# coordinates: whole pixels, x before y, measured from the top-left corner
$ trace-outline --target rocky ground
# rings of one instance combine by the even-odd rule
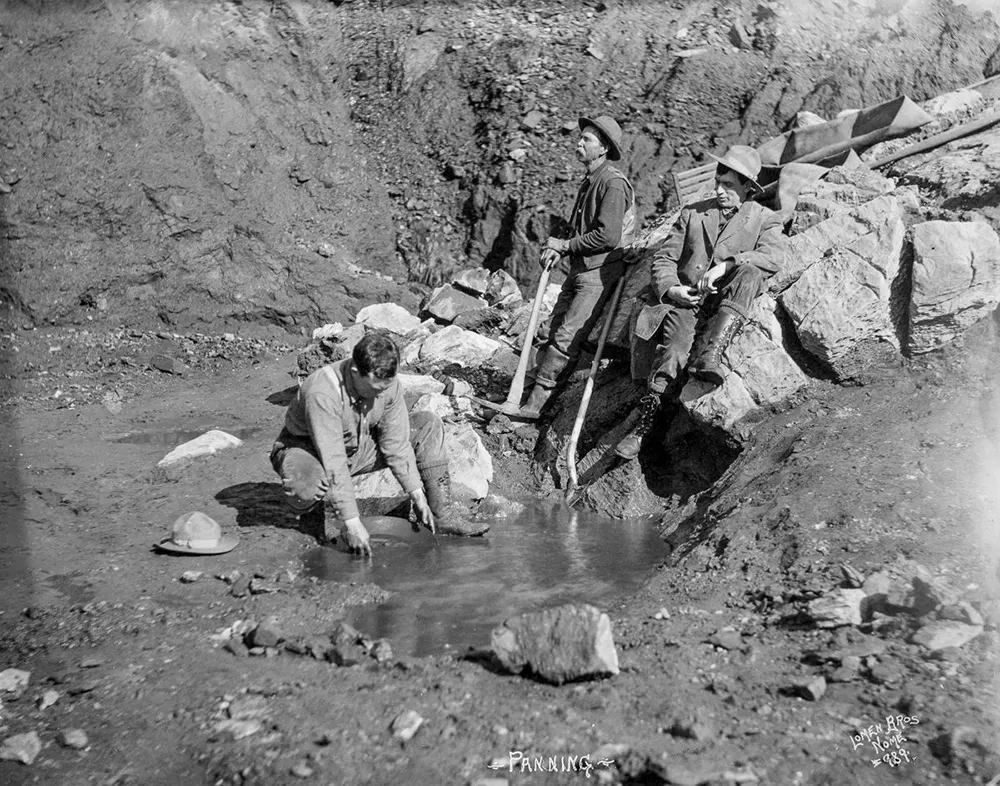
[[[0,419],[7,448],[0,457],[0,783],[466,783],[867,784],[996,783],[1000,768],[997,686],[1000,613],[998,320],[991,314],[942,350],[839,379],[819,374],[790,398],[756,413],[737,446],[690,435],[644,454],[646,478],[662,478],[663,535],[673,552],[637,595],[608,609],[620,673],[558,685],[507,672],[486,648],[414,659],[341,624],[346,608],[386,598],[380,586],[317,581],[303,575],[302,556],[317,543],[287,512],[266,457],[313,326],[352,319],[364,304],[393,300],[413,309],[428,287],[472,261],[531,280],[533,255],[574,185],[564,124],[583,107],[613,107],[630,132],[629,157],[645,216],[670,204],[660,176],[732,141],[759,141],[806,109],[826,115],[907,92],[919,100],[995,73],[996,23],[980,9],[938,2],[804,4],[638,3],[419,6],[356,1],[318,5],[84,3],[49,11],[13,2],[0,25],[0,86],[7,99],[0,176],[4,278]],[[961,145],[893,168],[950,220],[997,220],[994,161]],[[494,461],[494,492],[558,497],[544,440],[565,430],[570,407],[535,428],[479,424]],[[169,558],[151,550],[178,514],[200,508],[241,538],[238,549],[212,560]],[[177,443],[214,427],[240,436],[242,447],[163,470],[156,462]]]

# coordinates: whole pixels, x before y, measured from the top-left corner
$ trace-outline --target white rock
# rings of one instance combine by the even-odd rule
[[[962,88],[936,96],[921,103],[921,107],[929,113],[938,116],[965,109],[975,106],[983,101],[983,95],[978,91],[968,88]]]
[[[418,398],[411,408],[411,412],[426,411],[432,412],[443,420],[465,419],[473,415],[472,402],[466,397],[450,397],[440,393],[425,393]]]
[[[447,365],[453,363],[463,367],[477,366],[489,359],[502,346],[499,342],[454,325],[449,325],[425,339],[419,353],[420,361],[429,364]]]
[[[935,620],[921,627],[911,638],[912,642],[923,646],[932,652],[950,647],[961,647],[983,632],[983,627],[979,625],[971,625],[961,622],[942,620]]]
[[[808,267],[794,283],[780,295],[780,302],[791,318],[803,347],[838,372],[844,371],[854,351],[864,342],[882,342],[898,349],[898,342],[891,315],[892,284],[898,272],[905,231],[901,211],[877,216],[869,231],[845,245],[833,248],[824,257]]]
[[[37,705],[39,710],[44,710],[53,705],[59,700],[60,695],[57,691],[49,689],[51,690],[46,690],[38,700]]]
[[[468,423],[455,424],[445,423],[446,446],[453,491],[456,496],[463,499],[483,499],[488,495],[494,472],[491,456],[484,446],[479,436]]]
[[[229,719],[225,719],[217,722],[213,727],[216,734],[229,734],[233,740],[238,740],[252,735],[260,731],[263,727],[263,722],[258,719],[239,720]]]
[[[935,349],[955,339],[972,324],[993,311],[1000,300],[1000,239],[990,225],[983,222],[961,222],[929,221],[913,226],[914,261],[910,311],[909,349],[913,353],[924,353]]]
[[[808,603],[808,613],[819,628],[829,628],[850,625],[860,625],[862,621],[861,606],[866,596],[865,590],[860,589],[837,588]]]
[[[540,312],[543,316],[551,313],[553,309],[561,291],[561,284],[557,283],[550,283],[547,286],[541,302],[541,307]],[[534,298],[534,292],[531,297]]]
[[[12,693],[20,695],[28,686],[30,679],[30,672],[14,668],[8,668],[0,672],[0,693]]]
[[[172,450],[158,462],[157,466],[164,467],[203,456],[213,455],[224,450],[241,446],[243,441],[232,435],[220,430],[211,430],[195,438],[180,445]]]
[[[64,729],[60,735],[60,743],[65,747],[80,750],[87,748],[89,744],[89,740],[87,735],[84,730],[78,728]]]
[[[830,249],[851,246],[858,238],[872,233],[877,227],[894,225],[897,219],[902,221],[902,208],[896,196],[883,195],[837,214],[811,227],[805,231],[781,241],[767,256],[778,266],[778,271],[768,280],[768,290],[773,293],[778,293],[790,286],[806,269],[819,262]]]
[[[384,329],[400,335],[406,335],[421,326],[421,320],[402,307],[394,303],[379,303],[364,307],[358,313],[355,321],[371,329]]]
[[[809,379],[783,348],[781,326],[776,315],[777,304],[770,296],[762,296],[754,302],[750,320],[724,354],[723,365],[730,369],[722,385],[715,387],[693,379],[685,385],[680,398],[684,407],[696,420],[728,431],[747,414],[763,406],[777,402],[808,384]]]
[[[398,715],[391,723],[391,729],[394,737],[403,742],[409,741],[417,732],[424,720],[418,713],[412,710],[406,710]]]
[[[403,387],[404,393],[413,396],[422,396],[426,394],[440,394],[444,389],[444,384],[433,377],[429,375],[418,374],[398,373],[397,378]]]
[[[312,339],[315,341],[325,338],[334,337],[340,334],[343,330],[343,325],[338,322],[334,323],[330,323],[314,329],[312,333]]]
[[[32,731],[6,738],[0,745],[0,760],[18,761],[27,765],[31,765],[40,752],[42,747],[41,740],[36,732]]]

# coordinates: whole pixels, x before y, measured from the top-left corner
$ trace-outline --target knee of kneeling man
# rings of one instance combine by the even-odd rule
[[[443,427],[443,422],[439,416],[431,411],[422,410],[410,413],[410,424],[412,432],[431,431]]]

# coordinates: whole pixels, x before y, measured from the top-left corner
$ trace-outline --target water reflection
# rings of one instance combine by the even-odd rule
[[[391,638],[395,653],[421,655],[444,651],[447,647],[488,646],[490,630],[510,615],[569,602],[589,602],[602,607],[638,588],[653,567],[666,558],[667,548],[657,535],[653,519],[611,520],[589,513],[577,513],[561,505],[533,504],[515,519],[497,521],[485,539],[439,538],[439,547],[426,532],[413,534],[404,526],[373,537],[374,555],[370,563],[329,548],[313,549],[305,558],[306,571],[326,580],[372,582],[396,594],[385,604],[354,609],[348,619],[368,636]]]

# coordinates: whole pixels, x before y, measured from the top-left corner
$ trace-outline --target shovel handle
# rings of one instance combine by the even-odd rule
[[[519,408],[524,389],[524,383],[534,339],[538,324],[542,302],[551,272],[552,267],[559,258],[559,253],[546,248],[542,255],[542,269],[539,279],[535,296],[522,342],[522,346],[518,364],[505,404],[510,408]]]

